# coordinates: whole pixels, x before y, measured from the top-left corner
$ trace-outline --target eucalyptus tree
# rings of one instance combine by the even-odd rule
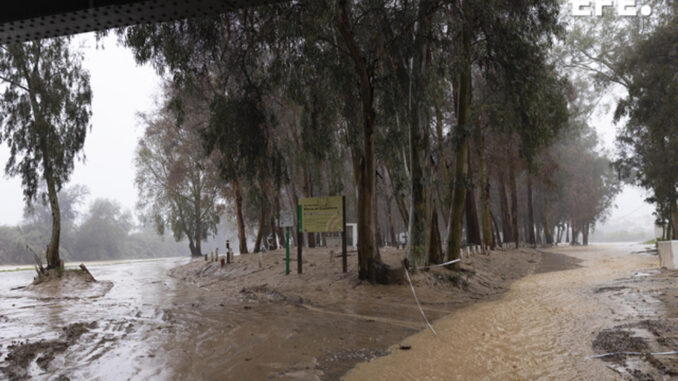
[[[0,141],[5,142],[10,149],[10,156],[4,171],[11,176],[21,176],[25,203],[31,205],[39,195],[48,201],[51,211],[51,236],[46,252],[47,268],[56,268],[62,265],[60,257],[61,214],[59,206],[58,192],[69,179],[76,159],[81,153],[90,124],[92,94],[89,82],[89,74],[81,66],[82,56],[69,48],[70,39],[62,37],[0,46],[0,79],[5,85],[0,105]],[[46,184],[46,192],[38,191],[41,180]]]
[[[190,114],[182,118],[182,124],[178,124],[175,113],[166,108],[155,115],[145,117],[145,130],[143,138],[139,140],[135,158],[136,180],[139,196],[138,206],[142,219],[154,224],[159,234],[163,236],[165,229],[169,228],[177,241],[188,239],[191,256],[202,256],[201,242],[216,232],[219,216],[224,212],[220,197],[221,187],[213,159],[203,154],[200,130],[206,122],[204,114],[192,109]]]
[[[96,199],[91,204],[78,229],[74,245],[74,256],[80,259],[95,260],[107,260],[125,257],[128,241],[128,236],[133,226],[131,213],[123,210],[118,202],[106,199]]]
[[[279,183],[283,177],[281,170],[284,166],[277,148],[270,139],[270,130],[274,123],[266,104],[271,93],[272,53],[267,37],[276,30],[270,24],[276,14],[275,7],[239,10],[233,12],[158,24],[142,24],[119,31],[125,44],[132,49],[138,62],[152,62],[159,72],[168,74],[176,87],[181,87],[209,106],[209,121],[202,130],[204,154],[218,153],[218,168],[222,179],[230,185],[236,210],[241,254],[248,252],[245,234],[245,224],[242,214],[244,193],[241,184],[246,182],[252,186],[262,187],[268,180]],[[181,109],[181,101],[174,105]],[[262,204],[262,210],[267,206]]]
[[[616,165],[623,178],[651,191],[652,195],[648,201],[656,203],[659,220],[668,221],[672,239],[678,239],[678,127],[676,123],[676,112],[678,104],[678,82],[675,74],[678,69],[678,16],[668,24],[657,29],[644,40],[639,42],[624,58],[620,68],[629,80],[627,97],[619,102],[615,116],[616,121],[625,120],[617,139],[620,155]]]
[[[468,183],[468,154],[470,134],[474,126],[470,118],[473,98],[472,89],[473,68],[477,67],[489,72],[494,71],[502,76],[507,90],[512,91],[515,99],[523,104],[517,105],[522,116],[529,116],[534,108],[525,109],[532,98],[523,83],[528,85],[536,81],[532,76],[533,70],[544,66],[544,55],[551,43],[551,37],[559,31],[557,19],[559,8],[559,1],[511,1],[490,0],[470,2],[452,2],[450,17],[457,32],[451,40],[455,48],[456,61],[455,70],[456,78],[455,107],[457,119],[454,134],[456,161],[452,208],[448,225],[447,255],[449,259],[458,259],[462,236],[462,228],[464,208]],[[512,127],[520,127],[517,123]]]

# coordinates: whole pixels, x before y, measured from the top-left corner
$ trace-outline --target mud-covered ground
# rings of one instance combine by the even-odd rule
[[[550,262],[539,267],[551,272],[536,272],[514,282],[509,290],[499,298],[479,302],[440,318],[433,325],[438,335],[423,330],[392,346],[389,354],[356,366],[345,377],[349,380],[408,380],[412,379],[489,380],[529,380],[538,379],[589,380],[650,379],[661,380],[676,379],[675,370],[678,355],[650,355],[646,353],[657,351],[675,351],[676,327],[675,312],[676,274],[658,269],[658,257],[646,253],[637,253],[639,244],[616,244],[581,247],[557,247],[544,250],[544,258]],[[613,355],[601,358],[595,356],[611,352],[644,352],[639,355]],[[558,266],[578,264],[565,270]],[[397,350],[401,346],[410,347],[407,351]]]
[[[599,354],[612,354],[599,358],[624,379],[649,380],[678,379],[678,355],[664,353],[678,351],[678,271],[671,271],[664,269],[647,269],[635,272],[632,276],[608,282],[596,288],[596,296],[603,299],[610,305],[610,312],[614,317],[614,322],[596,334],[592,344],[594,351]]]
[[[304,252],[304,274],[296,275],[296,262],[292,262],[292,274],[284,275],[284,251],[237,256],[234,263],[222,268],[219,264],[202,260],[176,259],[87,265],[98,282],[85,282],[82,278],[67,276],[60,281],[52,280],[30,287],[32,271],[0,272],[0,380],[46,379],[53,380],[78,379],[338,379],[355,365],[388,354],[389,346],[426,327],[407,284],[373,286],[357,279],[356,253],[348,253],[349,273],[342,273],[340,255],[329,250],[317,249]],[[413,279],[427,317],[432,321],[479,300],[496,299],[507,290],[512,282],[545,266],[541,254],[533,250],[516,250],[475,256],[463,260],[461,273],[454,273],[442,268],[416,274]],[[392,275],[397,279],[403,252],[385,248],[382,258],[395,269]]]
[[[341,273],[341,255],[326,249],[305,250],[303,275],[296,274],[296,261],[292,261],[290,276],[284,274],[284,251],[244,255],[222,268],[218,263],[183,258],[87,266],[99,282],[81,284],[77,278],[30,287],[31,272],[0,273],[0,379],[304,379],[419,379],[530,379],[549,378],[572,379],[675,379],[676,356],[644,355],[615,355],[597,359],[590,356],[611,352],[656,352],[676,349],[676,274],[655,268],[656,257],[645,254],[630,254],[626,247],[595,247],[583,248],[557,248],[541,251],[527,249],[495,252],[464,259],[460,274],[441,268],[418,272],[412,279],[426,315],[433,323],[437,336],[428,331],[407,284],[371,285],[356,278],[356,253],[349,253],[349,273]],[[381,254],[397,275],[404,252],[386,248]]]
[[[349,273],[341,273],[341,257],[323,248],[304,252],[304,273],[284,275],[283,252],[265,254],[261,269],[257,255],[242,255],[234,264],[221,268],[219,264],[198,260],[170,271],[174,277],[197,285],[218,296],[207,305],[202,303],[196,306],[202,316],[220,317],[227,322],[222,329],[209,325],[192,327],[192,336],[183,337],[182,346],[200,349],[188,356],[177,353],[179,360],[176,365],[178,373],[208,379],[278,378],[287,379],[338,379],[355,365],[388,354],[390,346],[426,327],[407,284],[371,285],[356,278],[356,253],[349,254]],[[493,299],[503,294],[514,280],[539,270],[574,268],[576,261],[564,256],[552,255],[546,258],[538,251],[525,249],[472,256],[463,260],[461,273],[455,273],[443,268],[418,273],[412,277],[416,291],[428,319],[435,320],[476,301]],[[383,260],[394,268],[398,267],[404,252],[386,248],[382,253]],[[291,270],[296,271],[296,262],[292,262]],[[193,320],[190,316],[175,318]]]

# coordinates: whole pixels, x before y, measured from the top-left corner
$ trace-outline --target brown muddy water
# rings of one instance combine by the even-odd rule
[[[438,337],[426,330],[407,286],[370,286],[356,281],[353,267],[347,275],[324,267],[326,256],[308,257],[308,271],[302,276],[281,276],[279,254],[265,255],[263,268],[256,265],[256,257],[239,258],[231,268],[221,269],[213,264],[180,258],[87,266],[100,282],[88,285],[65,283],[54,292],[26,287],[32,281],[33,271],[0,272],[0,379],[99,379],[103,380],[192,379],[338,379],[344,377],[358,380],[391,379],[487,379],[508,380],[531,379],[619,379],[622,374],[605,361],[585,358],[596,353],[591,344],[601,332],[631,320],[661,315],[661,303],[639,303],[653,299],[640,291],[628,295],[620,291],[644,288],[610,283],[619,278],[643,279],[657,268],[657,257],[630,253],[634,248],[627,245],[552,249],[569,257],[525,251],[499,252],[466,260],[468,287],[450,289],[450,283],[436,281],[444,273],[418,274],[415,283],[428,317],[433,321]],[[626,308],[614,297],[634,302]]]
[[[653,298],[640,288],[631,289],[633,295],[625,297],[622,303],[609,297],[597,286],[618,278],[645,277],[657,272],[658,260],[656,256],[641,254],[630,254],[636,247],[625,245],[598,245],[584,248],[554,248],[548,252],[562,253],[581,260],[581,267],[569,270],[533,274],[515,282],[508,293],[498,300],[478,303],[439,320],[434,325],[438,335],[423,331],[405,340],[404,344],[412,348],[406,351],[394,350],[391,354],[368,363],[359,364],[348,376],[348,380],[408,380],[412,379],[443,380],[451,379],[464,380],[522,380],[543,379],[576,380],[638,379],[632,372],[618,371],[604,361],[586,358],[595,354],[591,344],[602,330],[630,321],[661,315],[664,307],[659,303],[636,303],[637,299],[647,300]],[[659,372],[656,376],[642,379],[674,379],[672,374]],[[628,345],[631,333],[619,344]],[[672,356],[675,365],[678,356]]]
[[[151,261],[92,265],[88,266],[99,282],[85,291],[78,285],[65,285],[53,292],[23,288],[32,282],[34,271],[0,272],[0,369],[0,379],[66,379],[135,379],[168,378],[170,369],[164,364],[167,360],[158,351],[172,336],[171,332],[178,327],[171,327],[165,318],[168,308],[193,302],[200,297],[200,290],[177,282],[166,275],[169,269],[187,261],[175,258]]]

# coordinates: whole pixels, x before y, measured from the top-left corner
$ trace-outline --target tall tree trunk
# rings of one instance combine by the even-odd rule
[[[409,228],[409,209],[406,202],[404,197],[399,192],[395,191],[393,193],[397,208],[402,219],[404,226]]]
[[[577,229],[577,224],[576,224],[573,219],[571,223],[570,222],[571,234],[571,240],[570,244],[572,245],[576,245],[578,243],[577,241],[579,233]]]
[[[407,252],[408,262],[416,267],[424,266],[428,259],[427,247],[428,243],[428,208],[425,170],[426,160],[429,156],[429,139],[427,135],[428,116],[424,104],[428,67],[426,60],[428,45],[428,37],[430,30],[430,1],[422,0],[419,6],[419,21],[415,27],[414,53],[412,59],[412,68],[408,83],[409,107],[409,146],[411,205],[409,221],[409,244]]]
[[[195,224],[195,237],[196,249],[194,253],[192,253],[193,256],[198,257],[202,256],[201,246],[202,236],[202,221],[200,217],[201,215],[201,197],[200,192],[197,192],[194,203],[195,205],[195,210],[194,212],[196,217]]]
[[[502,243],[509,243],[513,236],[512,229],[512,223],[511,214],[508,201],[507,190],[504,172],[500,170],[499,175],[499,192],[501,212],[502,227],[502,231],[503,235]]]
[[[262,205],[259,217],[258,225],[258,229],[256,237],[255,244],[253,249],[253,253],[259,253],[261,250],[261,245],[264,234],[265,225],[266,219],[266,212],[265,203],[262,202]]]
[[[671,240],[678,240],[678,229],[676,229],[676,227],[678,223],[678,205],[675,200],[671,201],[670,210],[670,220],[671,234],[669,235]]]
[[[231,183],[233,190],[235,205],[236,219],[238,231],[239,247],[240,254],[248,254],[247,241],[245,227],[242,208],[242,197],[239,182],[236,178]]]
[[[279,198],[277,192],[274,201],[274,208],[270,216],[270,229],[272,237],[271,246],[268,250],[276,250],[278,247],[278,237],[280,237],[282,243],[283,237],[278,234],[278,228],[276,225],[276,215],[279,219],[279,214],[280,210],[279,205]]]
[[[389,235],[389,245],[394,247],[397,246],[397,242],[395,228],[392,213],[392,198],[389,198],[386,203],[386,209],[388,225]]]
[[[583,226],[582,235],[583,233],[582,243],[584,246],[588,246],[589,244],[589,231],[590,227],[589,223],[585,223]]]
[[[52,228],[50,241],[47,248],[46,256],[48,269],[57,268],[61,267],[62,263],[61,262],[59,253],[61,224],[60,223],[60,211],[57,193],[55,183],[52,177],[51,170],[45,170],[45,178],[48,190],[48,196],[52,219]]]
[[[191,253],[191,256],[196,257],[200,256],[201,255],[199,250],[196,246],[195,242],[193,238],[189,238],[189,249]]]
[[[370,73],[364,56],[354,36],[350,22],[348,0],[339,0],[340,12],[335,24],[353,62],[358,80],[363,122],[363,144],[360,161],[357,185],[358,189],[358,241],[359,263],[359,279],[368,279],[372,284],[377,282],[378,273],[382,266],[376,244],[375,201],[376,178],[375,155],[375,125],[374,96]]]
[[[552,229],[549,225],[546,219],[544,219],[543,223],[543,227],[545,239],[547,245],[553,245],[554,241],[554,239],[552,233]]]
[[[490,215],[494,229],[494,233],[495,235],[492,244],[491,248],[493,249],[498,245],[502,244],[501,235],[500,236],[499,226],[496,219],[494,215],[490,209]]]
[[[512,228],[513,237],[512,238],[516,248],[519,248],[520,238],[519,230],[518,211],[517,187],[515,170],[513,165],[509,165],[509,182],[511,194],[511,206]]]
[[[464,14],[467,20],[463,22],[462,28],[461,45],[463,50],[462,69],[459,76],[457,100],[457,125],[455,130],[456,146],[456,159],[455,178],[453,194],[453,200],[448,228],[447,258],[450,260],[459,259],[462,237],[462,228],[467,186],[468,164],[468,125],[470,113],[472,84],[471,61],[471,23],[472,16],[470,12],[471,6],[469,2],[463,2],[463,8]],[[453,269],[457,271],[461,268],[458,262],[453,265]]]
[[[527,227],[528,231],[528,237],[529,243],[532,247],[536,247],[535,226],[533,206],[533,189],[532,178],[528,170],[527,179],[528,219]]]
[[[480,177],[480,199],[482,231],[482,245],[485,250],[492,248],[494,246],[493,239],[492,224],[490,212],[490,199],[491,191],[487,166],[485,156],[483,135],[482,130],[478,127],[478,138],[477,149]]]
[[[438,221],[438,214],[434,202],[431,205],[431,219],[428,228],[428,239],[429,243],[428,258],[428,264],[438,264],[443,263],[444,259]]]
[[[468,186],[466,200],[466,211],[467,241],[471,244],[478,245],[482,244],[480,227],[475,199],[475,185],[473,181],[473,174],[471,162],[471,151],[469,148],[467,157],[468,159]]]
[[[566,224],[565,228],[566,236],[566,241],[567,243],[571,243],[570,236],[570,228],[569,224]]]

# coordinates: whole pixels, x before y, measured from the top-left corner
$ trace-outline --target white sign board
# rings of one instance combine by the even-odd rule
[[[280,227],[293,227],[294,225],[294,214],[290,211],[282,211],[280,215],[280,219],[279,223]]]

